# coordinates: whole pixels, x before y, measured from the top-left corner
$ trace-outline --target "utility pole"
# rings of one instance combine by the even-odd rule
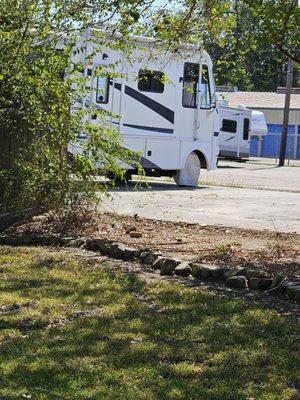
[[[282,129],[281,140],[280,151],[279,162],[278,166],[284,166],[285,160],[286,148],[288,129],[289,116],[290,104],[290,100],[292,87],[293,73],[293,62],[291,58],[288,58],[287,74],[286,83],[285,105],[284,108],[283,125]]]

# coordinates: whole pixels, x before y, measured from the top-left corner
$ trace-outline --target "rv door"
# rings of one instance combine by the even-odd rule
[[[238,111],[233,113],[230,109],[228,111],[223,109],[224,110],[220,110],[220,133],[219,137],[220,149],[220,157],[236,158],[240,157],[239,156],[239,147],[240,143],[239,136],[239,128],[240,114]]]
[[[208,139],[210,140],[213,135],[215,116],[216,111],[214,105],[212,101],[212,79],[211,75],[209,71],[208,65],[202,63],[200,70],[199,82],[198,87],[198,99],[197,106],[198,110],[196,118],[197,118],[197,121],[195,133],[195,139]]]
[[[195,138],[199,140],[209,141],[212,149],[211,154],[211,165],[215,165],[218,152],[219,152],[219,144],[218,137],[214,136],[215,125],[217,118],[216,103],[214,100],[215,94],[213,81],[212,72],[211,68],[209,68],[208,64],[203,63],[200,68],[200,72],[198,88],[197,121],[196,125]]]
[[[214,122],[216,113],[216,109],[212,101],[213,88],[212,81],[211,69],[209,70],[208,64],[204,64],[185,62],[183,66],[183,75],[181,79],[182,85],[182,92],[179,93],[180,99],[180,104],[179,109],[182,111],[176,113],[176,119],[175,123],[177,136],[184,137],[195,140],[202,140],[211,142],[213,135]]]

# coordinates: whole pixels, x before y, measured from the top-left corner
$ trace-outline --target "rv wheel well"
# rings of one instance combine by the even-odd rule
[[[194,150],[194,153],[197,154],[197,155],[199,159],[201,164],[201,168],[205,168],[206,170],[207,166],[207,163],[205,158],[203,154],[203,153],[198,150]]]

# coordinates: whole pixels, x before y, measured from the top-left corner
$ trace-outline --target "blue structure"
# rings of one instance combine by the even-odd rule
[[[267,124],[268,128],[268,133],[263,139],[261,143],[256,139],[254,138],[251,139],[250,148],[250,156],[259,157],[274,158],[278,158],[280,150],[280,146],[282,126],[281,124]],[[294,125],[289,125],[288,132],[286,152],[286,159],[300,159],[300,126]],[[296,144],[297,148],[294,148]]]

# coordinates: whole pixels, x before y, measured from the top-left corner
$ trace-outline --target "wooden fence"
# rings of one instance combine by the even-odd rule
[[[3,126],[0,121],[0,169],[9,169],[14,159],[18,157],[22,148],[30,143],[31,139],[31,135],[28,129],[27,125],[24,121],[18,120],[20,121],[16,121],[15,126]]]

